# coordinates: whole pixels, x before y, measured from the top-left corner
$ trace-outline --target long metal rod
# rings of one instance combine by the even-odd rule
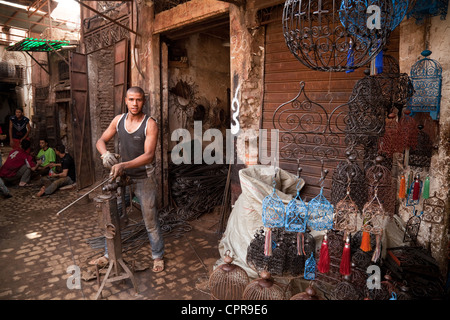
[[[79,0],[74,0],[82,6],[90,10],[104,18],[114,23],[130,32],[131,32],[139,36],[141,35],[139,33],[120,23],[116,20],[111,18],[108,16],[89,6]]]
[[[27,51],[23,51],[29,56],[43,69],[46,73],[50,75],[50,72],[38,61]]]
[[[94,191],[95,190],[99,187],[106,183],[106,182],[111,181],[112,178],[110,177],[108,177],[98,185],[80,197],[68,205],[64,208],[59,211],[56,215],[58,216],[64,211],[83,198],[87,195]]]

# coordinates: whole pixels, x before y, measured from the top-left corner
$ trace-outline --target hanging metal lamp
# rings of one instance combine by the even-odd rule
[[[381,51],[387,40],[391,31],[393,15],[393,4],[391,0],[285,0],[282,21],[285,40],[289,49],[298,60],[311,69],[323,71],[344,71],[353,70],[367,64]]]

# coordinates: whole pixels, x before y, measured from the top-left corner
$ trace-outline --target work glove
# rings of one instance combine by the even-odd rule
[[[108,151],[106,151],[101,157],[101,158],[103,161],[103,166],[108,169],[111,169],[113,165],[117,164],[119,162],[118,160],[120,156],[117,154],[113,154]]]

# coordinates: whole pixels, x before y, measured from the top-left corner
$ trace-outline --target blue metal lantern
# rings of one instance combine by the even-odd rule
[[[272,193],[264,198],[262,202],[262,221],[265,228],[265,240],[264,253],[267,257],[272,255],[272,228],[277,228],[284,227],[285,221],[285,207],[283,202],[276,192],[276,182],[275,178],[277,173],[276,169],[275,175],[272,180],[273,189]]]
[[[308,214],[308,207],[301,198],[299,194],[300,190],[299,186],[301,181],[299,181],[297,185],[297,194],[288,204],[286,208],[286,214],[285,229],[286,231],[303,233],[306,229],[306,226]]]
[[[310,256],[305,262],[304,279],[309,280],[314,280],[315,278],[316,261],[314,257],[313,253],[312,251]]]
[[[417,0],[414,6],[407,14],[407,18],[412,17],[416,19],[416,24],[422,24],[427,17],[431,17],[439,15],[441,16],[441,20],[444,20],[446,17],[448,9],[448,0]]]
[[[327,200],[323,194],[323,187],[321,187],[319,195],[318,195],[309,202],[308,207],[308,217],[307,224],[310,228],[314,230],[319,231],[329,230],[333,228],[333,217],[334,209],[332,204]]]
[[[428,57],[432,52],[428,50],[424,50],[421,54],[424,58],[416,62],[411,69],[410,77],[415,91],[413,95],[408,101],[407,106],[411,113],[412,117],[416,112],[429,112],[432,119],[436,121],[439,117],[442,81],[442,68],[439,62]]]

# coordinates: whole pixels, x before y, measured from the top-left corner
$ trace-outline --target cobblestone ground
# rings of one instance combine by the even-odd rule
[[[51,300],[90,300],[95,298],[99,287],[94,267],[86,263],[94,258],[102,255],[102,250],[93,248],[86,240],[101,236],[94,202],[95,192],[89,194],[89,200],[83,199],[57,216],[57,212],[90,190],[59,190],[52,195],[39,198],[31,198],[39,189],[38,184],[28,187],[10,187],[12,198],[6,199],[0,198],[0,300]],[[210,296],[207,284],[208,277],[219,257],[218,246],[219,238],[216,232],[218,216],[213,213],[205,215],[200,219],[191,223],[193,228],[179,237],[169,236],[165,237],[165,270],[157,275],[151,271],[152,261],[148,242],[137,249],[124,253],[124,260],[135,267],[134,277],[137,281],[139,294],[136,294],[129,279],[106,284],[99,299],[142,300],[148,299],[181,300],[209,300]],[[138,223],[141,219],[140,211],[135,207],[130,214],[130,223]],[[100,280],[104,279],[105,269],[100,270]],[[70,269],[79,270],[79,278]],[[73,283],[82,285],[79,289],[73,288]]]

